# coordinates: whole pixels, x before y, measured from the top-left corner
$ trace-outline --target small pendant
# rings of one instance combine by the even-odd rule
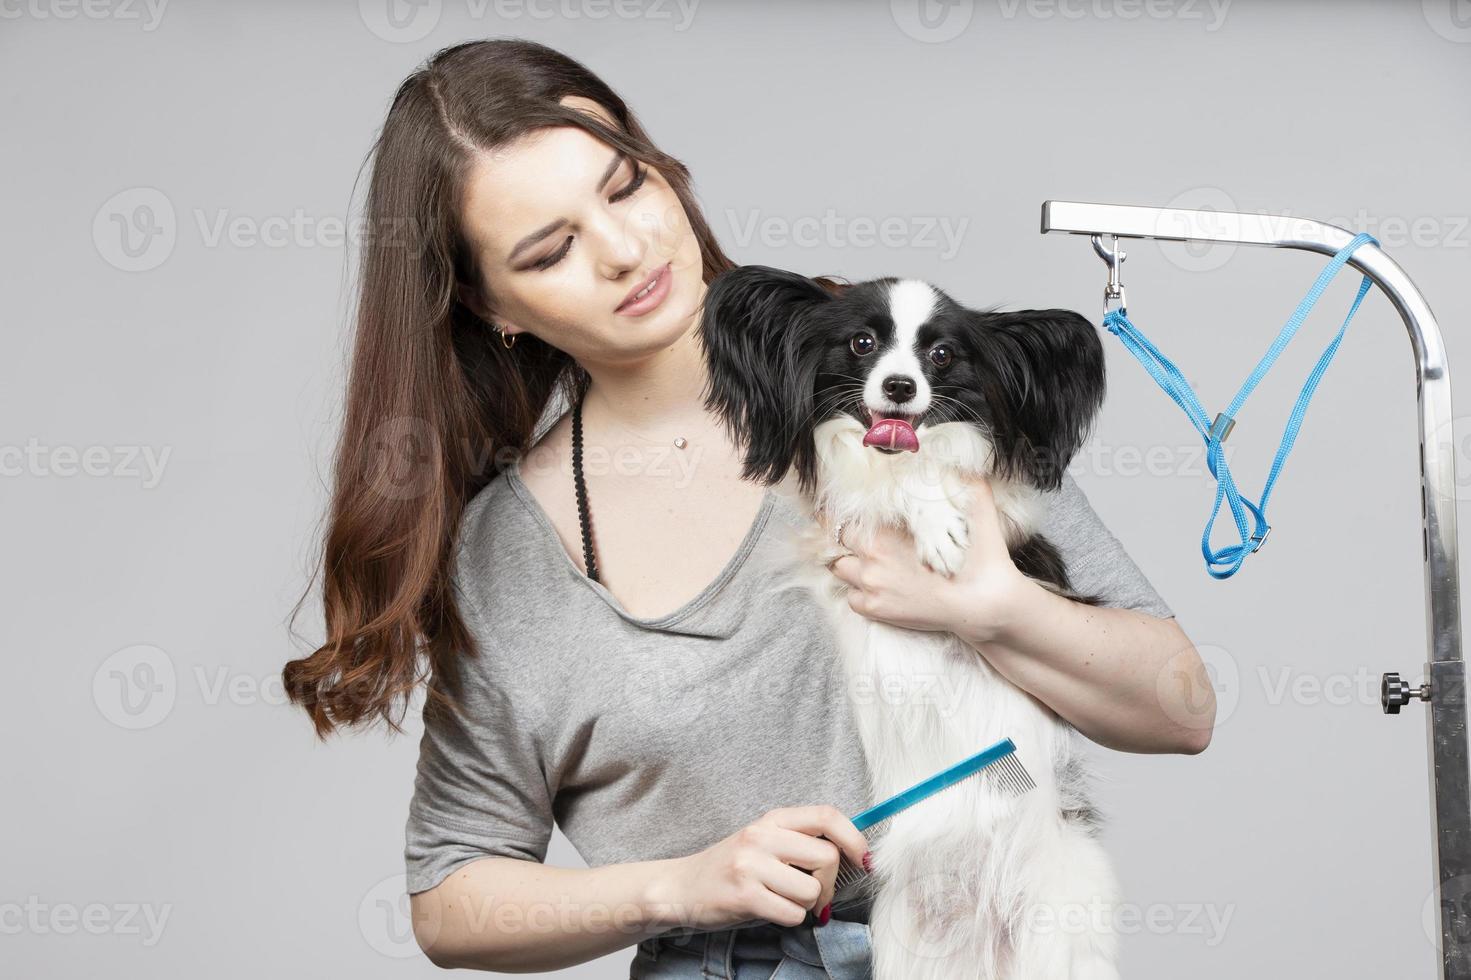
[[[687,446],[687,440],[683,437],[677,437],[674,441],[674,445],[676,448],[683,449]]]

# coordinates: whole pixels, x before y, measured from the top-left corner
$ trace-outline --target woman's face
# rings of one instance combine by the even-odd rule
[[[541,129],[491,155],[480,155],[470,175],[462,218],[482,278],[490,290],[492,308],[478,312],[514,334],[524,330],[586,364],[632,362],[670,345],[689,329],[705,290],[700,249],[681,204],[671,187],[655,169],[622,155],[580,128],[569,126]],[[630,295],[667,264],[667,281],[656,284],[652,298],[664,297],[653,309],[644,309],[649,299],[623,310]],[[615,121],[595,102],[570,96],[562,104],[598,114],[610,127]]]

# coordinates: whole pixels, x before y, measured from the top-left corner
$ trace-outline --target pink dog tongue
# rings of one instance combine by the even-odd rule
[[[873,446],[896,450],[918,452],[919,442],[916,434],[908,422],[902,419],[880,418],[873,425],[866,434],[862,442],[863,446]]]

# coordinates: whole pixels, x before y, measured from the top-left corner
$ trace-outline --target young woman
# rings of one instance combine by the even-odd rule
[[[741,479],[739,450],[703,405],[704,368],[694,327],[708,280],[732,266],[699,211],[685,166],[656,149],[623,101],[583,65],[534,42],[500,38],[443,49],[399,87],[374,151],[354,348],[324,559],[325,645],[284,669],[286,688],[320,733],[393,717],[427,675],[424,731],[405,847],[416,937],[437,965],[523,973],[567,967],[637,944],[632,976],[782,977],[865,976],[870,940],[863,904],[831,903],[839,854],[863,863],[867,842],[846,816],[865,807],[864,763],[831,640],[810,597],[760,591],[778,521],[796,519],[779,494]],[[1197,753],[1208,743],[1215,708],[1195,651],[1160,598],[1067,478],[1046,532],[1063,552],[1077,588],[1111,596],[1109,608],[1087,608],[1034,585],[1010,564],[986,483],[978,480],[965,573],[948,580],[921,566],[899,531],[832,565],[861,614],[922,629],[951,629],[1097,743],[1127,751]],[[590,866],[575,870],[542,864],[555,822]]]

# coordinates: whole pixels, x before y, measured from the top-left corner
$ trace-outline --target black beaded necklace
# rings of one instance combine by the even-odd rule
[[[587,492],[582,463],[582,402],[585,395],[585,390],[578,398],[573,409],[573,426],[572,430],[574,483],[579,515],[584,559],[588,577],[596,582],[599,578],[593,549],[590,513],[587,496]]]

